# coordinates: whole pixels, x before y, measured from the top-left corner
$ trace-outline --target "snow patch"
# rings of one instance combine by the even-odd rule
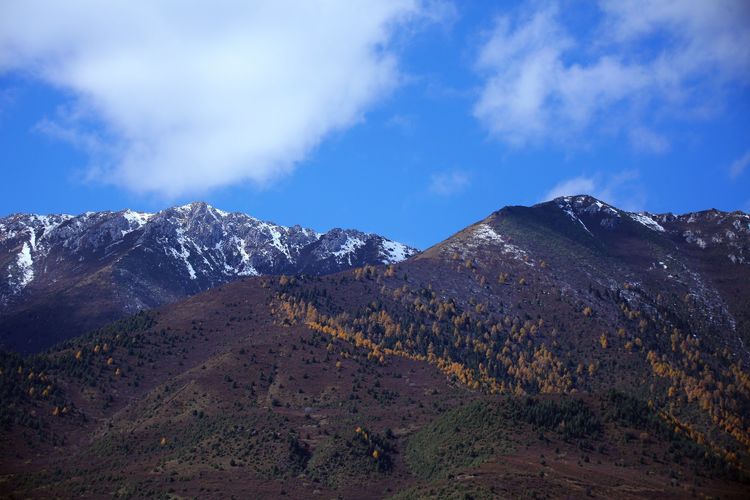
[[[270,235],[272,239],[271,245],[277,249],[283,254],[291,261],[292,259],[289,248],[282,243],[282,236],[279,230],[281,226],[277,226],[267,223],[263,222],[258,225],[265,229]]]
[[[412,254],[408,246],[391,240],[384,239],[382,242],[382,248],[384,255],[382,262],[385,264],[391,264],[400,262],[407,259]]]
[[[190,252],[182,245],[180,252],[170,246],[169,250],[174,258],[181,259],[184,263],[189,274],[191,280],[197,280],[197,275],[193,267],[190,263],[188,259],[190,256]]]
[[[479,224],[473,233],[474,238],[477,239],[492,242],[504,243],[505,241],[493,228],[486,224]]]
[[[358,237],[347,236],[347,239],[338,251],[332,252],[332,255],[339,259],[344,256],[348,256],[348,260],[351,265],[351,257],[354,252],[361,247],[365,245],[365,241]]]
[[[558,207],[562,209],[572,220],[579,223],[583,227],[586,232],[593,236],[591,232],[579,217],[574,212],[570,203],[572,198],[570,197],[564,197],[561,202],[558,203]]]
[[[184,263],[189,274],[191,280],[197,280],[197,275],[193,267],[189,261],[190,253],[187,247],[188,242],[184,235],[184,230],[181,228],[177,228],[177,240],[180,246],[180,251],[178,252],[174,247],[168,247],[174,258],[181,259]]]
[[[237,250],[241,257],[242,269],[234,270],[225,263],[225,268],[234,271],[241,276],[255,276],[259,275],[258,271],[253,267],[250,261],[250,257],[245,248],[246,244],[245,240],[235,237],[233,239],[236,245]]]
[[[120,213],[127,222],[128,224],[128,230],[121,230],[121,238],[126,236],[126,235],[143,227],[155,214],[136,212],[128,209]]]
[[[475,247],[482,244],[490,244],[498,248],[502,254],[508,255],[515,259],[523,262],[528,265],[533,266],[533,262],[529,259],[526,251],[513,244],[508,242],[488,224],[482,223],[475,227],[471,234],[471,239],[466,246],[471,247]],[[455,248],[451,246],[450,249],[454,250]]]
[[[17,291],[24,288],[34,279],[33,262],[30,245],[26,242],[24,242],[21,252],[17,255],[16,264],[21,276],[18,282]],[[12,275],[7,276],[12,279]]]
[[[646,227],[655,231],[665,232],[665,229],[648,214],[644,212],[638,213],[633,212],[628,215],[635,221],[640,223]]]
[[[148,213],[138,212],[127,209],[121,214],[128,222],[131,227],[139,228],[146,224],[154,215],[153,213]]]
[[[187,204],[175,207],[174,206],[174,210],[183,214],[191,211],[193,207],[193,203],[189,203]]]
[[[705,249],[707,245],[705,240],[701,237],[697,235],[692,231],[688,230],[683,233],[683,236],[687,242],[691,244],[695,244],[702,249]]]
[[[42,240],[55,229],[65,222],[66,222],[74,218],[74,216],[66,214],[62,214],[58,216],[34,215],[32,218],[42,226],[42,232],[38,240]]]
[[[740,255],[739,257],[733,254],[729,254],[728,257],[728,258],[731,262],[735,264],[740,263],[740,264],[744,263],[744,259]]]

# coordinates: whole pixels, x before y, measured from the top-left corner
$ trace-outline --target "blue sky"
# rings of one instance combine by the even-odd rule
[[[364,1],[357,3],[273,2],[274,6],[224,2],[208,11],[167,2],[137,7],[131,2],[3,2],[0,13],[0,216],[15,212],[64,213],[131,208],[147,212],[197,199],[286,225],[299,224],[320,230],[352,226],[424,248],[507,204],[534,204],[555,195],[588,192],[625,209],[681,212],[712,208],[750,211],[750,7],[741,0],[713,1],[532,2]]]

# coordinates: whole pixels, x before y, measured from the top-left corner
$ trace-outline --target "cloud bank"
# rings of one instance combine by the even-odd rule
[[[19,72],[53,85],[71,96],[71,101],[54,116],[38,127],[86,149],[93,157],[92,176],[136,191],[175,197],[249,180],[262,185],[293,169],[327,135],[361,121],[364,112],[399,83],[399,71],[392,41],[400,29],[430,19],[430,8],[419,0],[303,1],[242,2],[220,1],[211,3],[168,1],[163,2],[18,0],[0,3],[0,72]]]
[[[690,117],[703,116],[721,106],[724,93],[733,85],[746,86],[750,81],[750,3],[744,0],[603,0],[598,3],[599,22],[590,34],[579,31],[576,37],[563,22],[564,15],[556,4],[536,3],[511,15],[499,16],[479,53],[476,66],[483,79],[480,95],[474,107],[474,114],[496,138],[510,145],[519,146],[551,141],[560,143],[586,137],[590,132],[604,130],[611,134],[625,133],[637,150],[664,152],[669,146],[667,139],[648,131],[648,124],[668,116]]]

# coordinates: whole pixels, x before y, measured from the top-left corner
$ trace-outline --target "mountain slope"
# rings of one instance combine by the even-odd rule
[[[693,330],[705,328],[730,332],[738,352],[743,354],[750,338],[750,322],[747,317],[750,273],[747,256],[750,251],[750,216],[739,212],[727,213],[712,211],[681,216],[625,212],[588,196],[561,198],[531,207],[506,207],[423,253],[419,259],[442,262],[455,259],[478,259],[490,267],[504,267],[520,276],[526,274],[553,281],[558,288],[575,296],[598,287],[601,293],[621,294],[626,302],[636,301],[640,307],[656,308],[661,302],[679,316],[685,327]]]
[[[737,247],[720,247],[709,253],[696,250],[687,233],[715,231],[716,219],[676,218],[691,229],[672,224],[671,217],[626,213],[587,196],[564,198],[532,207],[506,207],[410,260],[381,271],[374,269],[356,272],[346,286],[328,287],[301,281],[282,295],[281,306],[293,322],[303,322],[316,329],[369,347],[376,356],[384,353],[427,361],[471,387],[493,393],[529,394],[548,393],[601,393],[615,387],[655,404],[666,418],[687,429],[700,442],[709,443],[724,456],[746,458],[750,448],[750,388],[746,312],[750,266],[730,256],[738,253]],[[734,230],[733,244],[746,249],[749,239],[745,214],[721,214]],[[734,297],[721,282],[730,271],[735,278]]]
[[[528,494],[550,497],[680,498],[690,493],[742,499],[745,489],[723,459],[674,429],[643,401],[621,392],[529,397],[492,394],[473,388],[428,360],[383,351],[375,356],[366,342],[334,336],[309,324],[291,323],[282,304],[284,298],[309,287],[347,295],[360,291],[352,271],[296,282],[267,278],[247,278],[154,311],[143,313],[67,342],[48,353],[23,359],[13,354],[0,355],[0,386],[5,404],[0,409],[0,495],[24,497],[184,496],[239,497],[251,490],[258,496],[378,498],[513,497]],[[371,274],[357,283],[367,288],[378,278]],[[337,293],[330,298],[343,306]]]
[[[255,490],[261,496],[375,498],[514,497],[523,496],[629,498],[746,497],[750,462],[750,357],[742,337],[747,328],[740,304],[749,298],[741,283],[749,264],[739,259],[748,241],[744,214],[661,216],[625,212],[583,195],[559,199],[532,207],[506,207],[418,255],[397,264],[362,267],[325,276],[247,277],[70,340],[42,354],[25,358],[5,352],[0,360],[0,393],[6,403],[1,410],[0,491],[20,497],[58,494],[98,496],[131,495],[229,496]],[[726,268],[736,277],[737,297],[727,297]]]
[[[286,227],[260,221],[241,213],[227,213],[202,203],[195,203],[152,214],[131,211],[88,213],[75,217],[64,215],[45,216],[15,215],[0,220],[0,268],[5,279],[0,282],[0,343],[23,352],[32,352],[126,314],[167,303],[243,276],[289,273],[324,274],[367,264],[394,263],[413,255],[416,250],[376,235],[352,230],[333,229],[323,234],[297,226]]]

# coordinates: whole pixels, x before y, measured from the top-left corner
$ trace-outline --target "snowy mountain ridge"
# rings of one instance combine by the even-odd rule
[[[675,240],[702,250],[714,248],[724,252],[727,259],[734,263],[750,263],[750,248],[748,244],[750,237],[750,215],[740,211],[728,212],[713,209],[676,215],[671,213],[661,214],[654,214],[647,212],[630,212],[621,210],[588,195],[560,197],[541,205],[549,204],[557,207],[578,223],[591,235],[590,229],[583,220],[595,216],[599,226],[610,229],[621,223],[625,217],[655,232],[667,234]]]
[[[78,216],[18,214],[0,219],[0,250],[5,254],[0,262],[6,279],[0,282],[0,304],[6,303],[47,272],[51,253],[56,263],[71,259],[81,262],[123,257],[134,252],[148,252],[163,253],[173,266],[178,276],[194,281],[223,282],[240,276],[300,272],[320,274],[367,263],[388,264],[398,262],[416,253],[415,249],[377,235],[353,230],[333,229],[324,233],[297,226],[288,227],[262,221],[242,213],[229,213],[200,202],[167,209],[157,213],[141,213],[129,209],[117,212],[87,212]]]
[[[319,232],[297,225],[289,227],[263,221],[242,213],[228,213],[200,201],[150,214],[131,210],[88,212],[76,216],[63,214],[55,215],[16,214],[0,219],[0,319],[8,328],[29,330],[28,321],[37,325],[40,313],[51,323],[44,332],[59,329],[62,337],[78,333],[81,327],[87,328],[142,309],[156,307],[243,277],[262,275],[291,274],[323,275],[365,265],[394,264],[417,253],[416,249],[378,235],[349,229],[336,228],[326,232]],[[75,318],[80,314],[85,316],[83,323]],[[0,330],[0,343],[5,334]]]

